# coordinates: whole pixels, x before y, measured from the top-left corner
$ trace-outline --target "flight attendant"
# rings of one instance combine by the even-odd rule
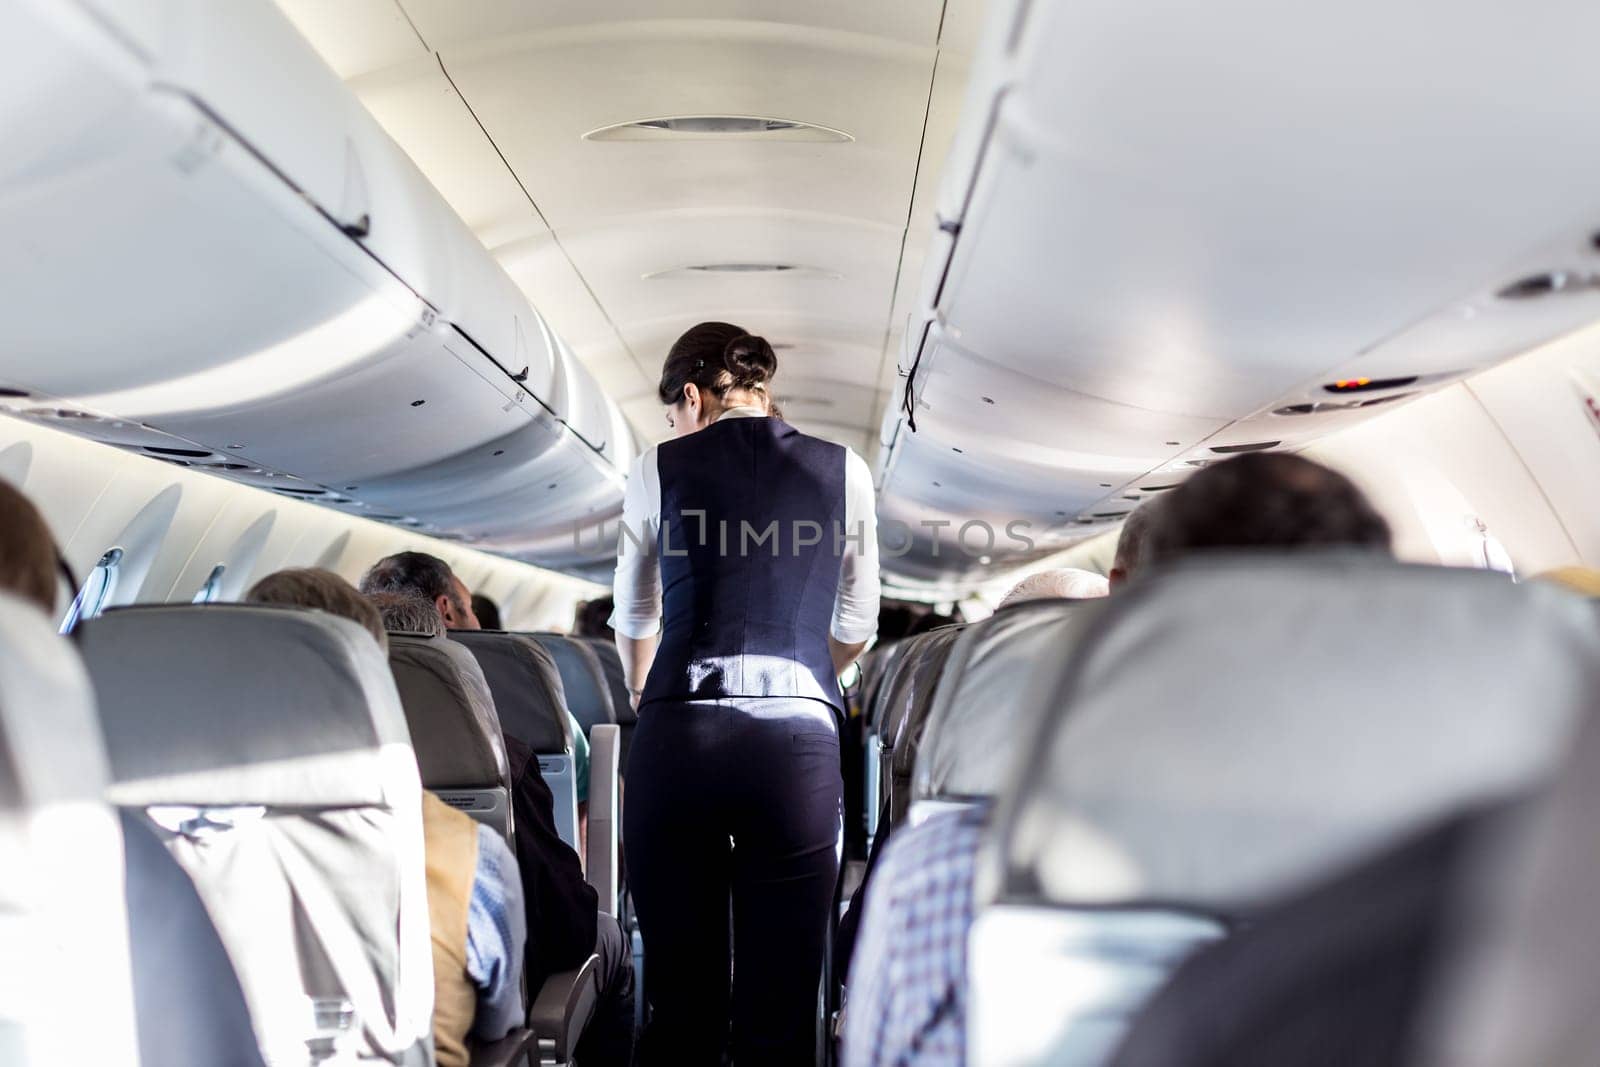
[[[658,391],[675,437],[645,451],[632,466],[626,492],[611,619],[639,720],[632,745],[624,833],[629,882],[644,938],[651,1017],[639,1046],[641,1064],[717,1065],[731,1046],[735,1063],[749,1067],[813,1062],[815,1011],[828,914],[838,873],[842,793],[837,725],[843,707],[837,676],[858,656],[876,628],[879,594],[874,500],[869,470],[853,450],[806,435],[771,414],[776,356],[768,342],[728,323],[697,324],[676,341],[666,359]]]

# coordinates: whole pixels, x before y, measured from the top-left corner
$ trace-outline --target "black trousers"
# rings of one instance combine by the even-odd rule
[[[720,1064],[730,1039],[734,1062],[742,1067],[814,1063],[816,1007],[828,918],[838,873],[842,794],[835,712],[821,701],[785,698],[733,698],[715,701],[655,702],[642,707],[630,757],[624,832],[629,881],[645,947],[646,993],[652,1012],[639,1046],[639,1063],[695,1066]]]
[[[594,1015],[575,1048],[575,1059],[586,1067],[627,1067],[631,1062],[635,1040],[634,1029],[635,981],[630,947],[617,919],[602,913],[598,918],[595,951],[599,957],[600,995]]]

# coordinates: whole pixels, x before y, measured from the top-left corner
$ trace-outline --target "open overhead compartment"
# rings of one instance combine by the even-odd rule
[[[900,365],[902,390],[885,416],[878,478],[886,510],[898,512],[925,498],[930,456],[942,456],[940,512],[1044,520],[1060,512],[1085,535],[1116,522],[1130,505],[1206,463],[1247,448],[1293,449],[1478,372],[1600,318],[1600,140],[1580,135],[1600,79],[1582,44],[1600,29],[1600,9],[1572,4],[1532,20],[1522,10],[1427,1],[1399,9],[1373,0],[1309,9],[1242,0],[1199,6],[1175,0],[1094,0],[1070,4],[1001,3],[993,6],[938,199],[940,216]],[[947,541],[937,563],[929,552],[901,565],[961,581],[967,562]],[[1030,470],[1028,484],[994,478],[995,469]],[[1020,551],[992,557],[996,567],[1028,558]]]
[[[617,408],[457,216],[269,0],[223,5],[187,0],[112,5],[39,0],[7,5],[0,133],[9,145],[0,165],[0,268],[11,310],[0,347],[2,402],[20,414],[166,460],[544,563],[528,546],[567,545],[560,562],[571,569],[602,568],[611,553],[594,535],[620,512],[623,480],[636,443]]]

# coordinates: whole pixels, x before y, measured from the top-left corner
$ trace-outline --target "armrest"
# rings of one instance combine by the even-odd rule
[[[468,1040],[469,1067],[513,1067],[524,1054],[532,1049],[535,1042],[535,1033],[526,1029],[515,1029],[498,1041],[486,1044],[473,1039]]]
[[[528,1025],[537,1042],[537,1061],[541,1064],[564,1064],[570,1061],[573,1049],[593,1014],[600,994],[598,956],[592,955],[578,969],[550,976],[541,987],[528,1014]]]
[[[611,915],[616,915],[619,892],[618,850],[619,844],[619,770],[621,739],[620,727],[613,724],[601,724],[591,728],[590,755],[590,779],[586,873],[587,881],[597,891],[600,912]]]

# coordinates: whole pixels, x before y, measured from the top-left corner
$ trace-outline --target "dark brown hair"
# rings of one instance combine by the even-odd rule
[[[765,390],[777,371],[777,358],[771,345],[762,337],[751,335],[740,326],[719,322],[703,322],[691,328],[678,338],[666,356],[657,394],[664,405],[675,405],[683,399],[685,386],[692,383],[699,389],[720,398],[731,389]]]
[[[1200,549],[1287,549],[1346,546],[1389,552],[1391,539],[1390,526],[1360,490],[1344,475],[1295,454],[1258,452],[1238,456],[1199,471],[1159,499],[1146,537],[1143,562],[1155,565]]]
[[[387,647],[387,638],[377,609],[351,585],[337,574],[321,568],[293,568],[274,572],[259,580],[247,593],[244,599],[249,603],[302,607],[316,609],[354,621],[369,631],[382,647]]]
[[[54,611],[57,589],[58,559],[51,532],[38,510],[25,495],[4,481],[0,481],[0,588],[32,602],[48,614]]]

